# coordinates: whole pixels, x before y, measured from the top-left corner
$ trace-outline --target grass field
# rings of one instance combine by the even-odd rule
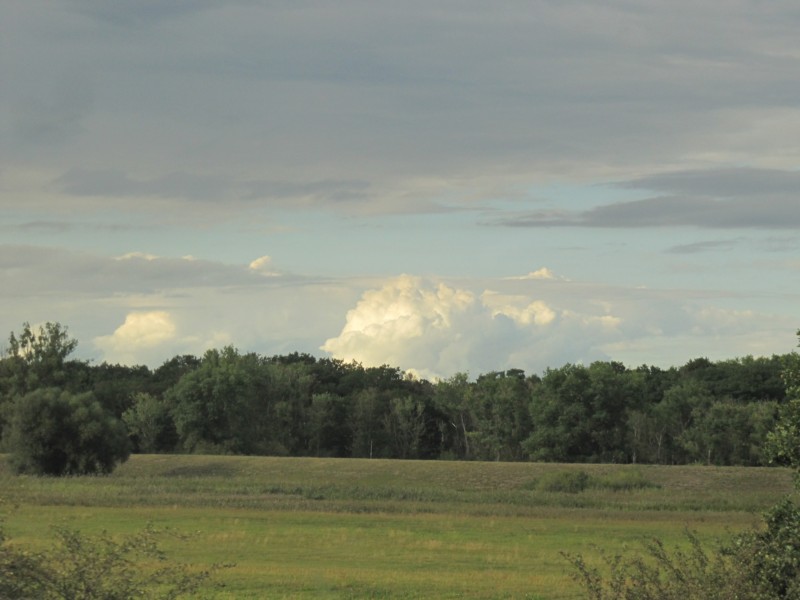
[[[165,536],[162,545],[171,558],[200,566],[224,562],[236,564],[219,571],[215,579],[226,586],[209,594],[215,598],[580,598],[580,592],[560,551],[577,552],[597,561],[598,549],[635,552],[646,537],[659,536],[670,546],[683,544],[685,527],[711,542],[756,524],[760,512],[791,491],[791,474],[784,469],[506,463],[483,463],[200,456],[134,456],[109,477],[44,478],[13,476],[0,457],[0,509],[6,516],[6,529],[15,542],[41,548],[52,536],[52,526],[64,524],[85,532],[133,533],[150,524],[188,535],[187,539]],[[587,487],[577,493],[551,491],[580,472]]]

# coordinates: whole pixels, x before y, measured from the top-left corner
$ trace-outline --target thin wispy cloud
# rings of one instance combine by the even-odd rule
[[[736,240],[711,240],[673,246],[666,250],[667,253],[676,254],[695,254],[707,252],[712,252],[729,250],[744,242],[741,238]]]
[[[534,211],[496,220],[490,224],[514,227],[560,227],[615,228],[693,227],[708,229],[764,229],[769,230],[800,229],[800,198],[716,199],[701,197],[661,197],[608,204],[583,211]]]
[[[622,188],[647,190],[686,195],[736,198],[743,197],[763,197],[773,195],[797,197],[800,190],[800,171],[791,171],[775,169],[743,168],[710,169],[664,173],[627,181],[619,182],[613,185]]]

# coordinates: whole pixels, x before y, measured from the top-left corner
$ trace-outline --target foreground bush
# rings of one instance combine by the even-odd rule
[[[0,526],[0,599],[73,600],[129,600],[135,598],[154,600],[173,600],[183,597],[194,597],[210,575],[209,571],[193,572],[184,565],[170,564],[156,543],[156,532],[151,528],[117,542],[105,534],[92,539],[70,529],[57,529],[55,546],[45,552],[29,552],[11,545]]]
[[[11,455],[10,462],[16,472],[39,475],[75,475],[111,472],[117,464],[126,460],[130,453],[130,445],[124,424],[104,410],[91,393],[73,394],[54,388],[46,388],[36,390],[18,398],[13,405],[6,441],[6,446]]]
[[[583,586],[590,600],[795,600],[800,597],[800,509],[788,499],[765,514],[766,528],[736,535],[732,543],[707,552],[692,533],[688,533],[689,551],[677,550],[671,552],[657,539],[644,544],[644,552],[635,556],[604,556],[607,575],[602,575],[599,569],[588,566],[580,555],[564,555],[574,567],[574,577]]]
[[[643,553],[632,556],[603,556],[608,575],[603,576],[598,568],[588,566],[581,555],[563,554],[575,568],[574,577],[585,589],[587,598],[591,600],[741,600],[758,598],[744,588],[730,558],[723,552],[709,557],[693,534],[687,533],[691,549],[687,552],[676,550],[670,553],[658,538],[644,543]]]

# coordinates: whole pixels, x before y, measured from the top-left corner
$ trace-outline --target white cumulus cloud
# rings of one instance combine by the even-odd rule
[[[540,300],[530,301],[530,299],[523,296],[509,296],[488,290],[482,294],[481,299],[484,305],[490,310],[493,317],[500,315],[510,318],[515,322],[522,325],[548,325],[556,319],[556,312],[549,307],[546,303]]]
[[[459,340],[458,325],[477,302],[471,292],[450,287],[442,283],[435,284],[418,277],[403,275],[388,281],[382,288],[365,291],[355,308],[347,313],[345,326],[337,337],[328,339],[321,348],[338,358],[358,361],[368,366],[386,364],[416,369],[419,373],[431,374],[441,364],[441,355],[450,353]]]
[[[541,368],[564,363],[564,356],[585,361],[606,358],[601,346],[618,338],[621,319],[609,314],[580,313],[551,306],[543,300],[521,294],[508,294],[487,290],[479,294],[418,277],[404,275],[385,282],[382,287],[366,291],[353,309],[347,313],[345,325],[338,336],[327,340],[321,349],[340,359],[357,361],[367,366],[386,364],[400,367],[426,377],[448,376],[458,371],[472,370],[473,374],[512,367]]]
[[[146,312],[132,312],[127,315],[123,324],[118,327],[112,335],[96,337],[93,342],[103,353],[106,361],[130,364],[144,362],[152,350],[171,342],[176,338],[177,328],[170,314],[165,311],[150,311]]]

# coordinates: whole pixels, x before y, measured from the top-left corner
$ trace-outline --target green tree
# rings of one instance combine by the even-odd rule
[[[268,401],[268,409],[275,414],[272,425],[275,446],[280,448],[282,453],[296,456],[309,453],[311,435],[309,414],[312,400],[313,378],[307,364],[301,361],[282,364],[269,363],[264,366],[262,381],[265,385],[265,397]]]
[[[479,377],[466,396],[474,429],[469,436],[473,452],[476,457],[487,460],[520,460],[527,456],[522,443],[530,435],[532,427],[530,411],[529,407],[532,381],[525,377],[524,370],[512,369],[505,372],[492,372]]]
[[[533,432],[525,442],[525,447],[532,460],[555,461],[562,461],[566,462],[587,459],[591,453],[591,432],[589,428],[590,407],[586,397],[586,392],[589,387],[589,372],[584,366],[568,364],[558,369],[547,369],[540,383],[533,392],[530,410],[533,422]]]
[[[178,355],[165,362],[153,371],[149,387],[149,391],[157,396],[163,397],[167,390],[176,385],[183,376],[199,367],[202,361],[194,355]]]
[[[449,378],[438,381],[435,385],[432,401],[436,409],[443,417],[439,423],[439,430],[440,441],[439,454],[463,460],[469,460],[473,458],[470,442],[470,436],[473,429],[473,421],[469,405],[469,397],[471,393],[471,386],[466,373],[458,373]]]
[[[713,403],[713,397],[703,383],[692,379],[688,379],[678,382],[667,390],[662,399],[651,411],[656,423],[657,462],[664,464],[683,464],[693,461],[705,461],[706,457],[696,453],[697,449],[691,442],[689,431],[698,417],[708,410]]]
[[[26,322],[18,335],[11,331],[9,337],[7,355],[9,362],[7,369],[9,393],[13,395],[23,394],[40,387],[64,387],[68,375],[65,363],[68,356],[76,349],[78,342],[69,336],[67,328],[58,323],[48,322],[36,329]]]
[[[388,396],[374,388],[370,387],[360,391],[350,398],[352,405],[351,425],[352,429],[352,456],[369,458],[378,457],[384,458],[390,456],[390,451],[388,437],[385,427],[385,417],[388,411]]]
[[[122,422],[106,412],[90,393],[74,394],[54,388],[40,388],[18,398],[12,409],[10,422],[7,429],[7,447],[11,454],[10,459],[11,465],[17,472],[41,475],[68,475],[110,473],[117,464],[126,461],[131,451],[126,429]]]
[[[530,408],[533,430],[524,445],[534,460],[560,461],[590,461],[622,462],[630,460],[626,448],[629,439],[628,414],[631,408],[639,405],[642,378],[638,373],[628,371],[619,363],[597,362],[587,367],[580,365],[567,365],[559,369],[548,369],[538,385],[533,388]]]
[[[392,456],[403,459],[419,458],[426,426],[424,404],[420,399],[410,396],[390,398],[388,410],[384,417],[384,428],[387,433],[392,449]]]
[[[352,431],[349,425],[349,415],[347,399],[332,393],[326,392],[312,395],[308,421],[309,437],[309,455],[320,456],[345,457],[349,455],[352,444]]]
[[[151,388],[152,373],[145,365],[129,366],[104,363],[92,366],[90,370],[86,390],[91,390],[104,408],[116,416],[121,417],[124,412],[133,405],[135,393],[147,393]]]
[[[136,451],[142,453],[153,453],[168,452],[175,448],[177,441],[177,432],[168,407],[164,401],[146,392],[140,392],[133,395],[131,406],[123,413],[122,418],[134,443]]]
[[[638,406],[641,393],[641,378],[639,374],[629,371],[620,362],[605,362],[599,361],[591,364],[589,368],[589,388],[587,392],[590,409],[590,424],[593,459],[605,462],[627,462],[632,458],[626,447],[628,433],[626,416],[632,406]]]
[[[780,408],[778,424],[767,437],[767,449],[773,463],[793,467],[796,472],[800,472],[800,355],[795,352],[786,356],[784,360],[783,378],[789,400]],[[800,330],[797,336],[800,337]]]
[[[706,410],[696,411],[692,425],[683,435],[683,445],[690,459],[716,465],[742,465],[753,466],[765,464],[764,443],[768,433],[775,424],[776,419],[777,405],[774,401],[743,403],[726,400],[713,402]]]
[[[185,374],[167,393],[165,399],[169,405],[181,445],[185,451],[204,453],[265,454],[276,453],[274,429],[275,414],[269,402],[264,361],[254,354],[241,354],[231,346],[218,350],[207,351],[198,367]]]

